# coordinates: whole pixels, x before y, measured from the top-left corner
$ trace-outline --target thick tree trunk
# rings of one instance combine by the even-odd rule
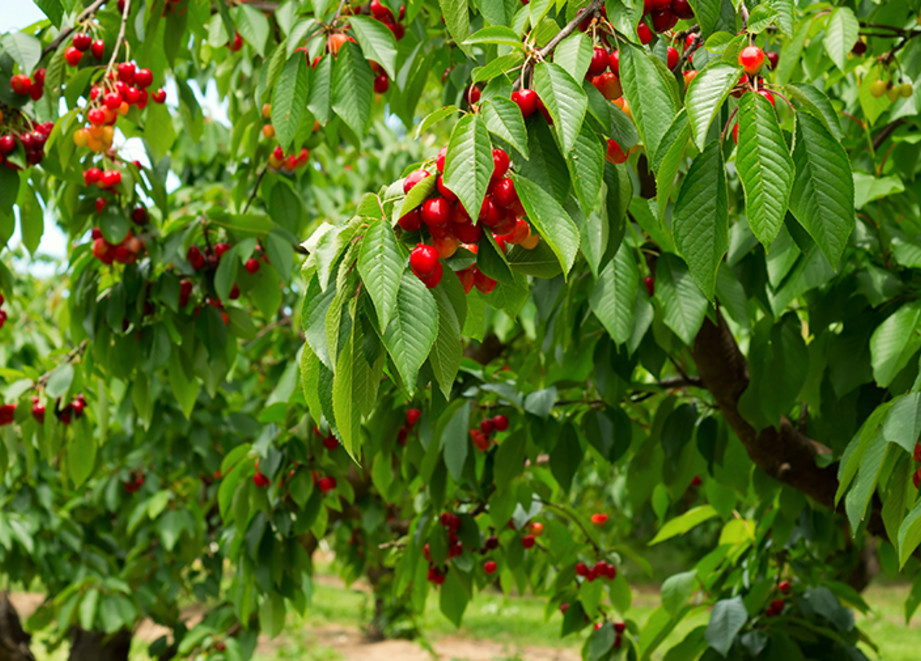
[[[0,661],[35,661],[35,658],[31,652],[29,646],[31,636],[23,630],[17,611],[9,599],[8,593],[4,591],[0,595]]]
[[[69,661],[128,661],[132,637],[132,632],[128,630],[122,630],[114,634],[110,635],[97,631],[88,631],[78,628],[73,628],[71,638],[71,647]]]

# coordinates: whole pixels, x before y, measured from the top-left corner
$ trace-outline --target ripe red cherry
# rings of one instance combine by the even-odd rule
[[[643,20],[638,24],[637,31],[637,36],[643,45],[648,45],[652,41],[653,37],[652,31],[647,24]]]
[[[122,96],[117,92],[111,92],[104,95],[103,101],[104,105],[108,108],[114,110],[119,108],[122,102]]]
[[[65,49],[65,58],[68,64],[72,67],[77,66],[80,62],[83,56],[83,52],[76,48],[72,46]]]
[[[334,477],[329,476],[327,477],[318,478],[317,485],[324,494],[326,494],[335,489],[337,483]]]
[[[33,405],[31,413],[33,417],[39,424],[43,424],[46,410],[46,408],[40,401],[37,397],[33,397]]]
[[[536,112],[538,105],[538,97],[536,91],[529,89],[522,89],[512,93],[511,98],[519,107],[525,120]]]
[[[102,173],[99,182],[99,186],[102,188],[111,188],[120,184],[121,182],[121,172],[117,170],[107,170]]]
[[[438,174],[436,181],[436,188],[441,196],[450,202],[457,202],[457,197],[444,183],[442,174]]]
[[[675,26],[678,20],[678,18],[668,9],[665,9],[652,12],[651,17],[655,32],[660,33],[668,30]]]
[[[492,418],[485,418],[480,423],[480,430],[485,434],[490,434],[494,431],[495,427],[494,422]]]
[[[443,276],[443,267],[441,262],[439,260],[435,272],[426,277],[420,277],[421,282],[429,289],[434,289],[440,282]]]
[[[253,476],[253,481],[254,485],[258,488],[264,488],[268,487],[271,483],[270,479],[262,473],[257,471]]]
[[[92,42],[91,49],[90,49],[92,54],[95,59],[99,60],[103,59],[105,49],[105,45],[104,40],[98,39]]]
[[[148,68],[143,68],[136,71],[134,77],[134,84],[140,88],[147,88],[152,84],[153,80],[152,72]]]
[[[618,622],[615,622],[613,626],[616,634],[623,634],[626,629],[626,623],[622,621]]]
[[[644,284],[650,297],[654,297],[654,280],[652,276],[646,276],[644,279]]]
[[[600,46],[596,46],[594,49],[592,58],[587,72],[585,77],[590,77],[599,75],[604,72],[608,65],[608,54],[606,50]]]
[[[667,50],[667,67],[670,69],[674,69],[677,65],[680,59],[680,55],[676,48],[670,46]]]
[[[534,535],[524,535],[521,540],[522,545],[525,549],[529,549],[533,548],[536,542],[536,539]]]
[[[102,197],[97,197],[94,204],[95,204],[96,214],[98,215],[102,213],[107,204],[107,200]]]
[[[97,183],[100,179],[102,175],[102,171],[98,168],[93,167],[84,171],[83,174],[84,181],[86,186],[91,186]]]
[[[473,84],[467,90],[465,97],[467,101],[470,106],[476,105],[479,101],[481,97],[481,90]]]
[[[83,52],[87,51],[91,47],[92,39],[90,35],[86,33],[75,33],[72,39],[72,46]]]
[[[507,430],[509,426],[509,421],[507,416],[499,414],[493,417],[492,421],[496,430],[501,432]]]
[[[189,247],[186,257],[188,261],[194,270],[199,270],[203,268],[205,264],[205,258],[198,246],[193,245]]]
[[[738,57],[738,62],[748,74],[755,75],[760,72],[764,64],[766,57],[764,51],[760,48],[756,46],[748,46],[741,51]]]
[[[609,68],[614,74],[619,76],[619,50],[615,50],[609,54]]]
[[[671,0],[652,0],[650,12],[660,10],[666,9],[670,9],[671,4]]]
[[[118,80],[129,84],[133,83],[137,66],[131,62],[121,62],[117,68]]]
[[[242,36],[236,31],[232,42],[228,44],[228,48],[233,52],[239,51],[243,45],[243,41]]]
[[[38,86],[40,87],[44,85],[46,73],[46,68],[42,67],[43,68],[36,69],[33,74],[33,87]]]
[[[447,146],[443,146],[439,151],[436,157],[436,167],[439,173],[443,173],[444,171],[446,158]]]
[[[497,569],[497,563],[491,560],[487,560],[489,561],[484,562],[483,568],[485,573],[488,575],[491,575],[495,573]]]
[[[606,157],[609,162],[616,164],[621,164],[625,162],[628,156],[614,139],[608,139],[607,144],[607,150]]]
[[[913,458],[915,462],[921,463],[921,442],[916,442],[913,454]],[[2,297],[0,297],[0,304],[2,304]]]
[[[462,224],[454,223],[452,226],[453,233],[460,242],[468,244],[474,244],[478,243],[483,234],[483,228],[479,225],[475,225],[470,222]]]
[[[671,12],[680,19],[686,20],[694,18],[694,12],[688,1],[689,0],[671,0],[670,7]]]
[[[412,232],[421,230],[422,224],[421,208],[416,208],[399,218],[398,223],[401,228],[405,231]]]
[[[595,525],[600,527],[605,525],[609,518],[608,514],[604,513],[596,513],[591,515],[591,522]]]
[[[161,104],[165,102],[166,98],[166,93],[164,89],[161,88],[151,94],[151,97],[155,103]]]
[[[403,184],[403,189],[404,193],[408,193],[415,185],[430,175],[429,171],[423,170],[415,170],[405,177]]]
[[[406,422],[411,428],[417,423],[421,416],[421,411],[416,408],[412,408],[406,411]]]
[[[28,75],[18,74],[11,77],[10,82],[11,87],[14,92],[21,95],[28,95],[32,86],[32,82]]]
[[[520,203],[513,181],[509,178],[503,178],[495,187],[493,193],[493,201],[501,207],[505,209],[516,209]]]
[[[452,211],[450,203],[445,198],[437,197],[428,200],[423,204],[421,212],[422,220],[428,227],[443,227],[448,224],[452,215]]]
[[[792,587],[790,581],[785,580],[778,583],[778,589],[782,594],[787,594],[791,591]]]
[[[5,155],[11,153],[15,148],[16,144],[16,140],[14,136],[10,134],[0,136],[0,155]]]
[[[775,51],[772,51],[765,54],[768,61],[769,69],[774,70],[777,66],[779,62],[779,53]]]
[[[769,91],[765,89],[760,89],[755,92],[768,100],[773,107],[775,104],[775,98],[773,94]]]
[[[380,0],[372,0],[370,3],[370,13],[378,20],[382,22],[394,22],[394,17],[392,11],[381,3]]]
[[[493,153],[494,171],[491,177],[492,181],[496,182],[503,178],[508,170],[510,163],[509,155],[503,150],[499,148],[494,148]]]
[[[254,258],[249,258],[245,263],[245,268],[248,273],[253,274],[259,271],[260,263],[258,259]]]
[[[586,564],[582,562],[578,562],[575,567],[576,575],[584,577],[588,575],[589,569]]]
[[[387,92],[389,88],[389,78],[386,73],[382,72],[374,78],[373,84],[373,88],[376,94],[383,94]]]
[[[415,274],[422,279],[435,273],[440,262],[437,251],[434,247],[419,243],[412,251],[410,255],[410,265]]]
[[[230,244],[225,242],[219,242],[214,247],[214,254],[218,260],[227,252],[231,249]],[[143,208],[142,206],[138,208]]]

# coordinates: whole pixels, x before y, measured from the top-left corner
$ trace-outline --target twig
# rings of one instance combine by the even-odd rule
[[[343,10],[347,0],[341,0],[332,19],[330,22],[330,25],[334,25],[338,20]]]
[[[242,213],[246,213],[249,209],[253,202],[257,194],[260,185],[268,169],[268,166],[264,166],[258,176],[253,188],[252,192],[243,209]]]
[[[83,340],[80,345],[70,351],[65,358],[64,364],[70,364],[74,362],[83,355],[88,345],[88,340]],[[50,378],[51,374],[54,372],[54,368],[41,376],[36,382],[36,387],[45,387]]]
[[[553,52],[560,42],[573,33],[578,26],[585,20],[588,15],[601,9],[604,5],[604,0],[593,0],[585,9],[585,11],[578,15],[571,21],[539,51],[540,57],[545,58]]]
[[[52,42],[42,50],[40,59],[44,59],[48,54],[56,50],[60,44],[64,41],[75,31],[77,26],[84,21],[88,17],[94,14],[107,0],[94,0],[94,2],[77,16],[73,25],[62,30]]]
[[[749,22],[749,11],[744,1],[739,3],[739,8],[740,16],[742,20],[742,25],[743,31],[747,31]]]
[[[701,36],[698,31],[695,35],[690,45],[686,45],[684,52],[676,65],[672,70],[674,72],[681,72],[684,66],[693,54],[699,47],[701,43]],[[699,30],[699,27],[696,26],[688,31],[688,35],[695,30]]]
[[[119,52],[120,47],[125,37],[128,15],[130,10],[131,0],[125,0],[122,14],[121,23],[113,51],[112,55],[106,69],[106,74],[112,71]]]
[[[588,530],[580,519],[563,507],[552,502],[541,500],[541,502],[544,506],[559,512],[570,519],[580,527],[588,540],[599,555],[603,555],[603,551],[599,545],[594,540]]]
[[[899,128],[904,124],[904,119],[896,119],[884,127],[874,138],[872,142],[873,150],[877,151],[888,138]]]

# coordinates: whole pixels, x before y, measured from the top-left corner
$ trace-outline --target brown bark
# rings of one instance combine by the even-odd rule
[[[5,591],[0,594],[0,661],[36,661],[29,648],[31,636],[23,630],[17,611],[9,599],[9,594]]]
[[[721,313],[716,311],[717,325],[706,319],[697,335],[691,352],[703,384],[711,393],[730,427],[742,443],[752,461],[774,479],[792,487],[829,509],[843,512],[843,501],[836,509],[834,501],[838,485],[837,473],[839,465],[835,464],[822,468],[816,464],[818,454],[832,454],[829,448],[805,435],[786,417],[782,417],[777,428],[770,427],[758,432],[743,418],[738,408],[739,399],[749,383],[747,363]],[[870,511],[867,530],[877,536],[888,539],[881,517],[878,502],[874,502]]]
[[[80,628],[73,628],[71,636],[71,645],[69,661],[128,661],[132,637],[132,633],[125,629],[110,635],[97,631],[86,631]]]

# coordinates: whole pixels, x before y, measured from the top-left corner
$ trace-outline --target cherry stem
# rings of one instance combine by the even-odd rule
[[[118,35],[116,39],[112,55],[106,69],[106,78],[108,78],[108,74],[113,70],[120,48],[125,36],[129,11],[130,13],[131,0],[125,0],[122,13],[121,22]]]
[[[732,111],[729,117],[725,126],[721,134],[721,138],[720,139],[721,143],[725,141],[726,135],[727,132],[738,112],[738,107]]]
[[[243,209],[242,213],[247,213],[253,202],[257,194],[260,185],[268,169],[268,166],[264,166],[258,175],[252,191]]]

